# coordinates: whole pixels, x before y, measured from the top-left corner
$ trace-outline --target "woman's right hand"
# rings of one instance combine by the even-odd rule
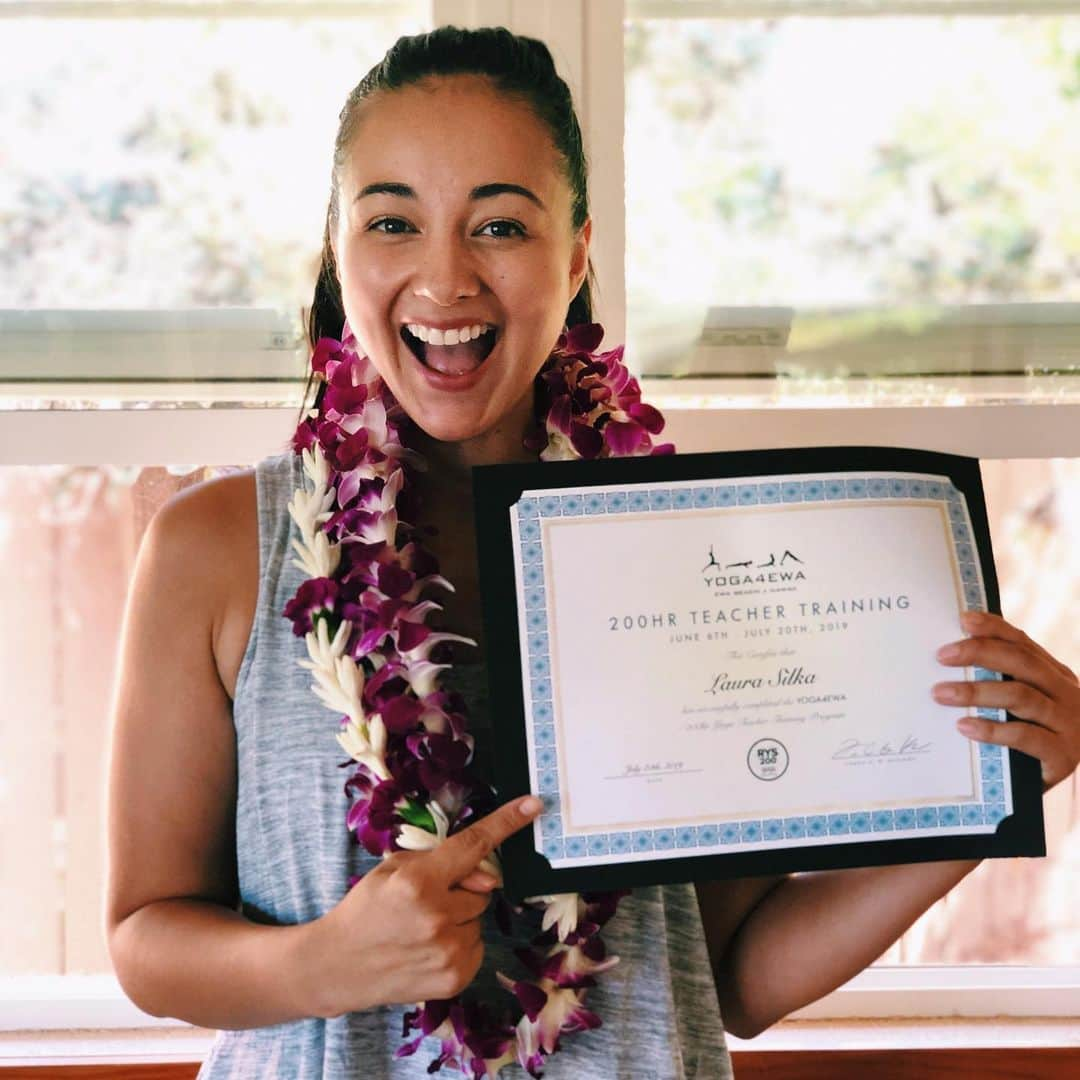
[[[473,825],[453,835],[429,852],[395,852],[362,878],[337,905],[311,924],[298,961],[303,967],[303,981],[310,986],[315,1015],[329,1018],[383,1004],[409,1004],[452,997],[471,983],[483,960],[482,919],[496,881],[476,868],[501,842],[537,817],[542,804],[529,796],[506,804]]]

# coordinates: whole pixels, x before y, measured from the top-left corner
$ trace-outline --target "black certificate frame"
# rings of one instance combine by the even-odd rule
[[[897,447],[838,446],[684,454],[582,461],[487,465],[472,468],[479,577],[486,643],[494,757],[494,781],[500,803],[530,792],[530,783],[516,577],[510,511],[525,491],[711,480],[821,473],[894,472],[926,473],[949,478],[966,500],[989,612],[1000,613],[1000,601],[979,463],[975,458]],[[1040,766],[1038,760],[1013,749],[1008,750],[1013,813],[1000,821],[992,834],[879,839],[773,847],[769,850],[683,855],[677,857],[555,868],[535,849],[532,828],[525,828],[505,842],[501,850],[506,890],[512,900],[531,895],[618,889],[699,880],[715,880],[839,868],[946,860],[1046,855]],[[1008,722],[1024,723],[1009,714]]]

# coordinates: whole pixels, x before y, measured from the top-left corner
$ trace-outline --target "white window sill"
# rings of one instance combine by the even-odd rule
[[[167,1021],[175,1026],[138,1029],[78,1029],[59,1031],[0,1032],[0,1067],[35,1066],[173,1063],[200,1062],[204,1059],[215,1037],[215,1031],[187,1026],[176,1026],[176,1021]]]
[[[784,1020],[752,1040],[741,1040],[729,1034],[726,1038],[731,1051],[823,1051],[969,1049],[1002,1048],[1080,1047],[1080,1028],[1074,1018],[987,1017],[986,1018],[905,1018],[850,1020]]]
[[[640,380],[644,399],[663,410],[738,409],[778,408],[789,409],[833,409],[944,406],[1060,405],[1080,403],[1080,374],[970,375],[959,373],[929,376],[824,376],[792,377],[732,375],[728,376],[675,378],[643,376]],[[294,371],[280,376],[249,379],[197,378],[133,378],[125,380],[83,379],[15,380],[0,374],[0,412],[20,412],[147,409],[298,408],[306,380]]]
[[[1027,394],[1021,389],[981,397],[914,391],[909,395],[886,393],[867,399],[852,385],[817,397],[788,392],[774,385],[727,386],[723,394],[699,395],[700,387],[646,382],[643,394],[665,412],[668,422],[663,434],[684,453],[812,446],[905,446],[993,459],[1080,457],[1080,393],[1080,378],[1072,377],[1069,393]],[[73,398],[30,397],[24,386],[13,396],[0,387],[0,465],[184,464],[190,462],[193,447],[199,447],[199,464],[210,466],[248,464],[285,449],[298,417],[300,389],[290,386],[282,397],[268,384],[251,385],[222,394],[207,387],[157,388],[143,384],[123,389],[81,387]]]
[[[830,995],[750,1041],[728,1037],[733,1050],[861,1050],[1020,1047],[1080,1047],[1080,969],[988,966],[872,967]],[[145,1014],[130,1003],[112,975],[54,977],[38,976],[0,979],[0,1065],[182,1062],[203,1060],[216,1032]]]
[[[925,1017],[941,1017],[943,1022],[981,1021],[1005,1016],[1021,1022],[1031,1019],[1056,1018],[1076,1026],[1076,1017],[1080,1015],[1080,966],[1047,966],[972,964],[964,965],[875,965],[864,970],[834,992],[794,1013],[791,1020],[806,1022],[861,1022],[885,1018],[910,1019],[921,1023]]]
[[[1074,1018],[986,1018],[980,1019],[907,1018],[899,1019],[805,1021],[784,1021],[750,1041],[727,1036],[731,1051],[815,1052],[873,1050],[907,1050],[1080,1047],[1080,1030]],[[216,1032],[187,1025],[133,1030],[93,1030],[0,1032],[0,1067],[172,1063],[199,1062],[206,1057]]]
[[[1080,966],[1041,967],[1018,965],[875,965],[862,972],[834,992],[793,1014],[792,1021],[863,1021],[893,1018],[920,1019],[928,1017],[962,1020],[979,1020],[1007,1016],[1019,1019],[1057,1018],[1075,1023],[1080,1013]],[[148,1015],[131,1002],[112,974],[59,976],[45,975],[0,977],[0,1038],[28,1031],[114,1030],[175,1028],[178,1021]]]

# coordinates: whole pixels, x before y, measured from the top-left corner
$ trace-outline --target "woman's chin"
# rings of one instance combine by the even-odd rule
[[[499,408],[499,402],[489,399],[475,402],[462,399],[447,403],[413,402],[414,409],[402,403],[414,422],[427,438],[442,444],[469,447],[467,458],[472,464],[525,460],[535,456],[524,449],[524,440],[531,422],[531,395],[522,398],[522,402]]]
[[[490,422],[482,422],[479,417],[473,419],[459,415],[462,407],[456,406],[459,416],[433,415],[431,410],[418,410],[419,415],[412,414],[413,420],[431,440],[446,443],[465,443],[478,438],[485,434],[492,426]]]

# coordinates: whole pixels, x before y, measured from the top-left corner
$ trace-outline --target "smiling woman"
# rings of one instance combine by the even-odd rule
[[[486,77],[463,72],[368,95],[356,108],[351,147],[342,157],[337,181],[345,214],[330,206],[329,236],[346,314],[357,340],[408,415],[433,439],[470,445],[500,421],[504,449],[520,453],[520,431],[531,415],[533,382],[565,324],[568,307],[586,279],[591,226],[587,218],[577,228],[565,162],[546,124],[527,101],[501,91]],[[480,325],[482,333],[461,345],[460,329]]]

